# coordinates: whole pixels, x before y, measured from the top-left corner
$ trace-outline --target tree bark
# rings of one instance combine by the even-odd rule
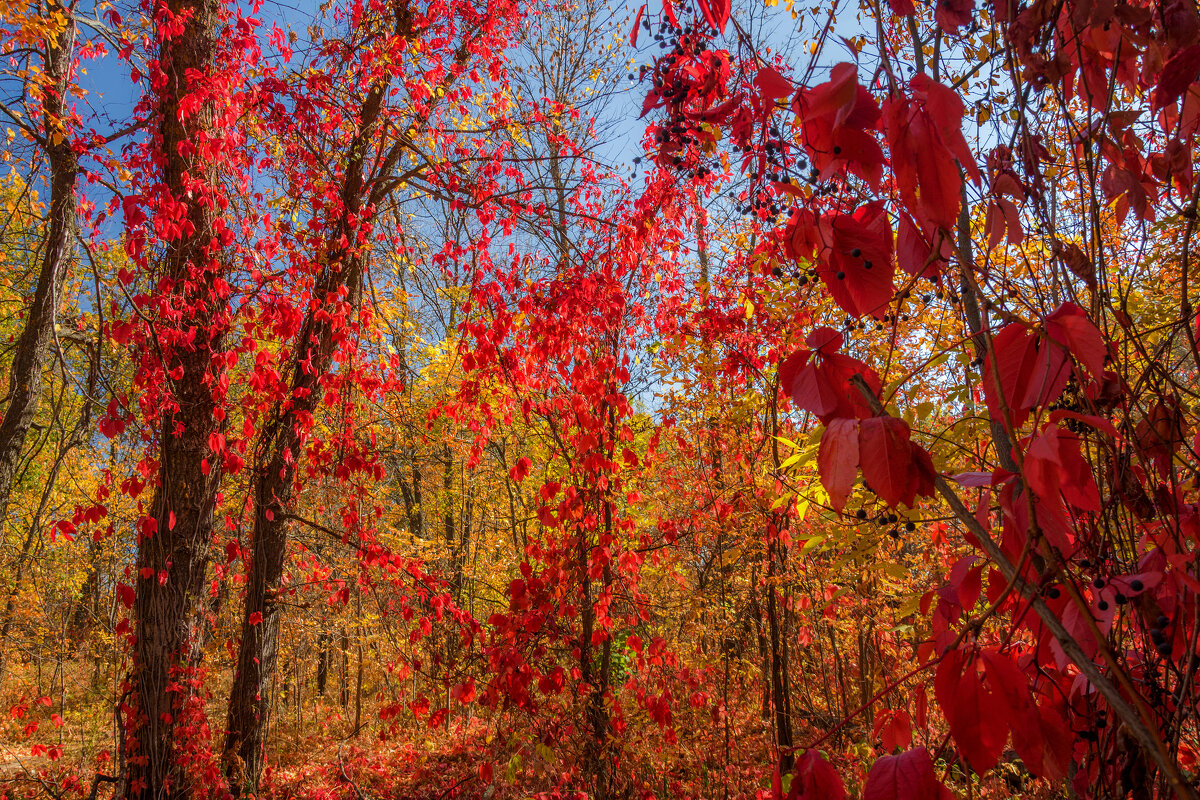
[[[309,304],[292,356],[289,406],[280,405],[266,424],[256,449],[255,508],[252,549],[248,571],[241,640],[230,699],[223,761],[233,794],[256,794],[265,761],[265,736],[270,708],[270,678],[276,665],[281,612],[277,602],[286,558],[288,517],[295,504],[295,478],[301,461],[295,455],[304,444],[300,421],[312,415],[322,396],[320,382],[330,371],[337,346],[336,322],[326,309],[329,302],[337,298],[340,286],[347,289],[345,301],[351,309],[358,309],[362,298],[365,263],[362,254],[336,243],[356,240],[349,221],[358,217],[363,205],[367,142],[383,107],[385,85],[375,84],[361,106],[359,132],[352,145],[341,193],[342,213],[338,227],[327,240],[330,248],[313,290],[314,303]]]
[[[216,55],[220,0],[166,0],[165,14],[155,15],[158,26],[180,24],[180,31],[157,30],[158,64],[163,78],[157,108],[164,189],[186,209],[186,222],[177,238],[166,241],[163,268],[172,315],[161,314],[154,330],[166,374],[179,376],[170,382],[174,407],[165,412],[160,422],[157,481],[149,512],[152,522],[139,531],[135,606],[136,638],[132,684],[134,707],[125,722],[129,730],[129,798],[188,798],[192,793],[183,756],[201,744],[183,740],[178,733],[180,718],[188,712],[196,678],[196,636],[221,469],[219,459],[209,457],[209,436],[219,431],[213,357],[223,349],[228,304],[216,287],[223,269],[214,237],[221,219],[211,196],[195,197],[198,183],[204,185],[200,193],[220,191],[217,164],[194,153],[193,143],[215,135],[214,110],[209,102],[189,109],[190,81],[210,72]]]
[[[767,611],[770,642],[771,690],[775,740],[781,773],[791,772],[794,762],[787,664],[787,642],[781,635],[776,586],[772,580],[776,573],[776,544],[772,541],[768,544],[767,599]]]
[[[56,2],[49,2],[48,12],[61,12],[67,20],[62,31],[46,43],[44,69],[50,84],[45,93],[42,131],[49,170],[50,193],[49,216],[36,289],[23,329],[18,340],[9,378],[9,403],[0,422],[0,525],[7,524],[7,512],[25,443],[39,406],[43,390],[43,371],[54,335],[56,314],[59,306],[68,263],[73,253],[73,240],[76,217],[76,186],[79,169],[76,155],[63,124],[65,99],[72,59],[75,28],[73,13]]]

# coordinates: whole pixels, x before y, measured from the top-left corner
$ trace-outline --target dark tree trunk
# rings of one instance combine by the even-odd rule
[[[278,406],[273,418],[265,423],[256,452],[255,514],[240,645],[229,706],[228,725],[223,757],[230,788],[236,794],[256,794],[265,761],[265,735],[271,703],[271,678],[276,665],[281,609],[276,601],[281,585],[287,550],[287,528],[295,499],[295,479],[300,463],[294,456],[303,445],[300,421],[313,414],[322,395],[319,382],[330,372],[337,345],[335,321],[324,311],[326,302],[337,297],[340,286],[347,288],[346,303],[356,310],[361,301],[365,263],[361,254],[332,244],[312,292],[317,303],[309,305],[292,355],[290,406]],[[359,133],[352,146],[341,196],[343,213],[338,227],[327,240],[332,243],[356,239],[348,221],[359,214],[364,200],[363,172],[369,137],[382,108],[385,86],[375,85],[361,108]]]
[[[764,615],[758,597],[758,571],[756,566],[752,571],[749,592],[749,615],[754,627],[755,636],[759,657],[758,662],[762,686],[760,709],[760,719],[765,726],[771,718],[771,699],[772,695],[770,662],[767,636],[763,622]]]
[[[781,773],[789,773],[794,765],[794,761],[787,663],[787,642],[781,631],[777,598],[777,589],[772,579],[776,573],[776,543],[768,544],[767,599],[767,610],[770,644],[771,688],[775,743],[778,754]]]
[[[605,700],[612,683],[612,635],[604,635],[597,658],[591,641],[595,630],[595,606],[590,577],[591,536],[581,531],[582,608],[580,652],[582,684],[589,693],[586,699],[587,737],[585,752],[585,767],[591,781],[592,796],[598,800],[607,800],[616,794],[615,760],[611,739],[611,720]],[[614,508],[611,494],[606,490],[599,492],[603,523],[600,533],[605,541],[612,541],[614,529]],[[610,405],[606,410],[607,432],[610,459],[617,439],[616,409]],[[600,598],[612,590],[613,575],[610,563],[606,562],[601,571]],[[614,395],[617,391],[614,385],[609,392]]]
[[[218,166],[197,155],[184,155],[198,139],[214,134],[214,110],[210,104],[188,110],[189,80],[211,72],[217,48],[219,0],[168,0],[167,7],[183,28],[172,35],[159,31],[158,65],[163,77],[156,107],[162,154],[162,184],[170,195],[185,206],[189,230],[166,243],[163,268],[173,309],[183,309],[177,318],[159,318],[155,332],[167,372],[179,375],[169,385],[177,408],[165,412],[160,423],[157,481],[149,513],[154,523],[139,533],[135,608],[136,636],[132,682],[134,702],[129,727],[129,796],[141,800],[190,797],[192,789],[181,757],[199,744],[182,740],[178,732],[179,721],[192,692],[198,658],[197,635],[221,464],[209,454],[209,435],[219,431],[213,355],[222,351],[229,306],[215,285],[223,269],[214,235],[221,216],[209,198],[193,199],[198,180],[210,191],[219,191]]]
[[[341,689],[340,694],[341,705],[343,709],[347,708],[349,704],[349,639],[347,630],[344,625],[341,629],[340,642],[341,663],[340,674],[340,685]]]
[[[330,656],[330,646],[332,642],[332,636],[326,632],[322,632],[318,638],[317,692],[319,696],[324,697],[326,693],[328,679],[328,675]]]
[[[9,403],[0,422],[0,525],[7,524],[7,512],[27,436],[35,418],[43,391],[43,371],[53,338],[55,321],[68,264],[73,252],[73,241],[76,218],[76,183],[79,169],[75,152],[62,123],[75,30],[72,12],[56,2],[50,2],[48,12],[65,14],[67,23],[56,38],[47,42],[44,58],[45,73],[50,83],[45,92],[43,126],[44,146],[49,167],[50,196],[48,225],[42,247],[42,259],[33,301],[28,310],[25,325],[18,339],[9,379]]]
[[[327,240],[322,269],[312,291],[320,307],[309,306],[290,362],[291,406],[279,407],[263,429],[256,451],[256,473],[254,535],[247,582],[241,641],[230,701],[224,753],[225,770],[235,794],[256,793],[265,761],[265,735],[270,707],[270,678],[275,668],[281,611],[275,601],[280,587],[287,547],[287,525],[295,502],[295,480],[300,461],[292,456],[298,453],[303,440],[297,422],[313,413],[322,395],[319,383],[331,370],[339,333],[323,304],[335,297],[353,310],[360,308],[366,259],[353,243],[358,239],[350,221],[361,220],[364,208],[378,208],[391,186],[385,181],[403,150],[396,144],[380,158],[371,145],[378,128],[391,78],[386,76],[371,86],[359,110],[358,132],[349,147],[341,192],[341,215]],[[394,34],[411,38],[413,17],[406,2],[394,6]],[[359,724],[360,698],[356,698],[356,731]],[[413,476],[419,505],[419,476]],[[343,286],[346,296],[336,295]]]
[[[450,596],[457,604],[460,600],[462,581],[462,566],[461,555],[456,544],[456,529],[453,496],[454,472],[454,453],[449,444],[444,444],[442,453],[443,467],[441,496],[443,523],[443,533],[447,557],[450,561],[447,571],[450,575]],[[451,646],[456,637],[450,637]]]
[[[399,483],[410,533],[420,538],[424,538],[424,528],[421,487],[422,478],[416,452],[415,447],[407,451],[410,460],[411,482],[399,474],[397,479]]]
[[[582,548],[582,565],[585,571],[582,584],[581,633],[579,645],[580,657],[581,684],[586,695],[584,699],[584,711],[586,719],[585,769],[591,784],[591,796],[599,800],[608,800],[611,796],[611,774],[608,749],[609,719],[604,700],[611,674],[611,641],[605,638],[598,660],[592,645],[592,639],[595,628],[595,599],[592,595],[591,582],[586,573],[589,547]],[[603,577],[605,587],[612,579],[607,565]]]

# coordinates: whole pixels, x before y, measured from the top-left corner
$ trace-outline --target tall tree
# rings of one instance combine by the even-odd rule
[[[76,185],[80,169],[76,150],[77,118],[70,108],[70,94],[74,84],[76,29],[74,9],[53,0],[42,15],[24,23],[27,32],[39,22],[43,29],[36,50],[42,62],[31,69],[25,94],[38,108],[30,109],[29,119],[37,121],[35,130],[13,116],[14,123],[23,127],[44,155],[50,195],[38,277],[10,369],[7,402],[0,424],[0,526],[7,523],[8,508],[27,438],[43,394],[43,373],[51,348],[64,282],[74,248],[76,229]]]
[[[287,531],[293,523],[299,478],[315,417],[333,387],[331,376],[338,354],[344,361],[341,385],[354,387],[354,350],[372,249],[379,239],[398,244],[399,237],[383,237],[384,213],[398,202],[394,196],[411,184],[450,194],[482,209],[492,205],[486,194],[488,178],[472,164],[487,154],[465,155],[438,123],[448,103],[465,100],[463,81],[476,82],[481,71],[498,74],[508,30],[520,6],[506,3],[483,12],[469,3],[424,7],[405,2],[395,4],[373,3],[352,22],[345,38],[323,41],[315,68],[337,78],[322,89],[305,75],[291,98],[295,113],[276,118],[291,163],[285,167],[292,190],[317,199],[328,195],[325,182],[315,179],[323,165],[335,164],[331,178],[337,189],[332,199],[317,201],[319,227],[296,243],[305,248],[293,264],[311,284],[305,306],[291,306],[289,319],[297,324],[284,374],[270,388],[254,446],[253,527],[242,628],[225,741],[225,770],[236,793],[256,793],[265,760],[265,734],[278,647],[281,608],[278,602],[287,553]],[[295,138],[295,120],[312,126],[312,138]],[[354,114],[345,114],[345,96],[358,98]],[[325,150],[310,150],[312,141],[322,142]],[[279,319],[277,329],[288,330],[288,319]],[[340,124],[330,124],[332,115],[344,116]],[[406,103],[390,99],[402,91]],[[355,67],[343,75],[348,58]]]
[[[223,465],[219,446],[229,385],[227,339],[232,317],[230,303],[234,232],[227,214],[227,183],[237,186],[240,136],[233,127],[240,113],[239,74],[258,51],[249,25],[228,26],[228,9],[218,0],[166,0],[147,5],[154,50],[148,63],[150,91],[140,107],[154,131],[135,156],[140,193],[124,197],[127,253],[145,276],[146,293],[135,300],[135,314],[115,334],[119,341],[133,341],[138,357],[135,381],[143,414],[154,430],[154,450],[139,466],[153,484],[153,497],[137,525],[134,653],[130,702],[125,717],[130,798],[190,797],[200,779],[193,770],[207,749],[196,718],[203,715],[199,669],[202,602]]]

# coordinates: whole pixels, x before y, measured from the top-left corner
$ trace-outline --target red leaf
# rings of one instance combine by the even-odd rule
[[[1072,303],[1064,303],[1046,318],[1046,330],[1051,340],[1063,346],[1081,363],[1085,366],[1094,378],[1098,379],[1102,377],[1107,349],[1103,335],[1087,316],[1083,309]]]
[[[712,7],[718,23],[716,26],[718,30],[723,33],[731,14],[731,0],[712,0]]]
[[[862,800],[954,800],[954,795],[938,780],[931,757],[926,749],[919,748],[894,756],[884,756],[876,760],[869,773],[863,791]]]
[[[644,3],[639,9],[635,17],[632,30],[630,36],[630,45],[636,47],[641,22],[647,6]]]
[[[1178,51],[1167,61],[1159,75],[1158,83],[1154,90],[1152,105],[1154,109],[1159,109],[1167,105],[1171,105],[1178,101],[1200,74],[1200,44],[1193,44]]]
[[[857,318],[869,315],[881,319],[887,312],[894,294],[893,232],[883,203],[875,202],[860,207],[852,214],[833,214],[822,218],[820,225],[821,240],[828,244],[820,254],[817,271],[835,301],[848,313]]]
[[[779,368],[780,387],[798,406],[816,415],[824,424],[837,417],[868,417],[871,413],[870,407],[857,389],[849,383],[851,376],[860,374],[877,396],[881,387],[880,380],[873,370],[862,362],[844,354],[827,352],[838,340],[818,339],[816,330],[810,337],[810,343],[817,342],[822,350],[817,352],[800,350],[782,362]]]
[[[521,457],[510,470],[510,479],[519,484],[528,476],[532,461],[527,457]]]
[[[947,33],[953,34],[960,28],[970,24],[974,16],[974,0],[938,0],[935,14],[935,18],[940,28]]]
[[[994,364],[990,353],[984,361],[983,387],[989,411],[994,419],[1002,420],[1001,395],[997,393],[996,377],[1005,403],[1010,411],[1013,425],[1020,426],[1027,419],[1029,410],[1052,401],[1060,395],[1070,377],[1066,352],[1059,345],[1047,342],[1039,344],[1038,337],[1019,323],[1009,323],[993,338]]]
[[[902,16],[912,16],[916,13],[916,9],[913,0],[889,0],[889,5],[895,15]]]
[[[873,417],[860,423],[859,456],[864,480],[875,493],[887,504],[894,507],[900,504],[911,505],[917,489],[917,477],[914,461],[913,447],[909,439],[910,432],[907,424],[901,420],[893,417]]]
[[[826,354],[836,353],[844,343],[844,336],[838,331],[827,326],[818,326],[812,330],[806,338],[806,343],[811,350]]]
[[[793,102],[793,109],[803,121],[802,135],[813,166],[823,180],[844,168],[857,175],[877,189],[881,183],[884,158],[882,150],[872,134],[876,129],[880,118],[880,109],[871,92],[858,83],[856,66],[851,63],[841,63],[832,68],[830,81],[798,92]]]
[[[974,770],[981,774],[994,766],[1003,750],[1008,734],[1009,709],[1003,697],[984,684],[974,659],[960,651],[952,651],[941,661],[935,680],[937,699],[949,721],[951,731],[960,751]]]
[[[1037,711],[1043,742],[1041,767],[1039,771],[1029,762],[1025,763],[1034,774],[1052,781],[1062,780],[1067,774],[1074,755],[1074,743],[1076,738],[1062,712],[1047,701],[1037,706]],[[1014,735],[1014,743],[1019,738]],[[1019,746],[1017,754],[1021,754]]]
[[[954,89],[935,81],[923,74],[916,74],[910,83],[915,97],[922,102],[927,113],[936,130],[940,140],[954,156],[971,179],[978,182],[981,176],[974,159],[973,152],[962,132],[962,123],[965,113],[965,107],[961,96]]]
[[[779,369],[780,383],[782,390],[794,400],[798,406],[820,417],[831,413],[837,406],[836,388],[821,379],[821,375],[816,368],[812,351],[800,350],[783,360]]]
[[[1099,512],[1101,508],[1101,500],[1092,469],[1084,457],[1078,437],[1067,431],[1057,428],[1059,439],[1059,454],[1063,470],[1061,478],[1061,491],[1065,500],[1071,505],[1082,511]]]
[[[719,32],[723,32],[731,12],[730,0],[696,0],[708,24]]]
[[[964,611],[970,611],[976,603],[981,593],[981,579],[982,567],[975,566],[976,556],[966,556],[955,563],[948,577],[949,586],[954,589],[960,605]]]
[[[794,92],[794,88],[790,82],[771,67],[765,65],[758,72],[755,78],[755,85],[758,89],[765,105],[771,105],[777,100],[789,96]]]
[[[679,27],[677,18],[674,9],[672,0],[663,0],[663,10],[669,24],[673,27]]]
[[[462,705],[467,705],[474,701],[476,694],[476,689],[474,679],[470,679],[452,687],[450,691],[450,696],[452,700],[458,700]]]
[[[1034,336],[1038,356],[1023,395],[1018,402],[1023,409],[1034,409],[1042,406],[1057,398],[1062,392],[1070,378],[1071,369],[1067,352],[1059,346]]]
[[[985,360],[983,386],[990,413],[996,419],[1002,419],[1001,399],[1012,412],[1014,426],[1021,425],[1027,415],[1020,406],[1036,357],[1036,341],[1024,327],[1016,323],[1011,323],[1000,330],[993,339],[993,354],[989,353]]]
[[[910,746],[912,742],[912,724],[908,713],[902,709],[885,709],[878,711],[875,719],[872,732],[873,736],[880,739],[885,750],[889,753],[898,748],[905,748]]]
[[[918,222],[951,230],[955,227],[961,202],[962,179],[959,164],[976,180],[979,174],[970,149],[962,135],[961,128],[964,111],[962,100],[954,91],[920,73],[911,80],[911,96],[897,96],[886,103],[884,111],[892,165],[901,197]]]
[[[896,250],[898,266],[903,271],[915,277],[937,278],[941,271],[941,264],[948,260],[944,257],[946,248],[943,242],[942,251],[935,258],[929,240],[917,227],[908,214],[900,214]]]
[[[1043,753],[1045,744],[1037,709],[1033,701],[1027,677],[1008,656],[995,649],[988,649],[981,653],[989,685],[1001,696],[1009,710],[1009,721],[1011,726],[1013,746],[1029,769],[1039,776],[1043,774]]]
[[[845,800],[846,796],[844,785],[836,769],[815,750],[810,749],[802,756],[798,758],[793,773],[793,777],[786,800]]]
[[[838,418],[830,421],[821,439],[818,457],[818,466],[821,483],[829,494],[831,504],[835,510],[840,512],[843,508],[857,476],[859,460],[859,423],[856,419]]]

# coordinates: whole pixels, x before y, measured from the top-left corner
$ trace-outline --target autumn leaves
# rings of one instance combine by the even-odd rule
[[[881,383],[875,372],[862,361],[837,351],[842,345],[842,335],[826,327],[819,327],[810,334],[807,341],[812,350],[799,350],[780,365],[780,386],[800,408],[813,414],[826,424],[818,456],[818,466],[822,483],[835,510],[843,510],[860,468],[867,484],[890,506],[912,505],[916,496],[933,495],[934,469],[928,451],[911,441],[909,425],[896,417],[874,414]]]

